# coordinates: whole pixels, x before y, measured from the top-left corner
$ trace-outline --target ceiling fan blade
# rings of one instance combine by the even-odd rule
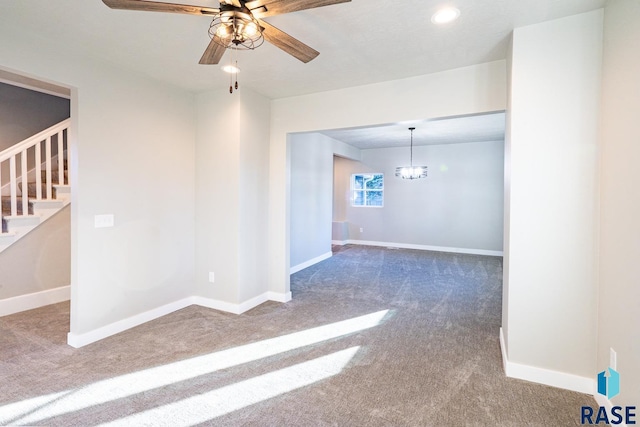
[[[223,3],[229,5],[231,5],[237,7],[242,7],[242,2],[241,4],[240,0],[220,0],[221,5]]]
[[[197,15],[212,15],[219,12],[220,9],[171,3],[158,2],[145,0],[103,0],[104,4],[113,9],[135,10],[144,11],[169,12]]]
[[[342,3],[350,2],[352,0],[273,0],[261,5],[266,7],[267,10],[255,13],[256,18],[261,18],[304,10]],[[251,9],[254,8],[253,3],[255,2],[249,2],[250,6],[246,6]],[[254,0],[260,2],[265,3],[259,0]]]
[[[216,36],[210,42],[202,56],[198,64],[207,65],[213,65],[218,64],[226,49],[226,48],[216,42],[215,40]]]
[[[319,52],[310,47],[289,35],[264,21],[259,20],[260,25],[263,27],[263,35],[266,40],[274,45],[305,63],[310,61],[319,55]]]
[[[251,10],[264,6],[275,1],[281,1],[279,0],[253,0],[245,2],[245,6]]]

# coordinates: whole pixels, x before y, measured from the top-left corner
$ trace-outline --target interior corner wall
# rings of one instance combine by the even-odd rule
[[[601,184],[600,254],[597,372],[604,370],[609,366],[609,354],[610,348],[617,352],[617,369],[621,376],[620,395],[613,398],[614,405],[622,406],[637,406],[640,402],[640,291],[640,193],[637,188],[640,178],[638,164],[640,160],[640,122],[637,115],[640,110],[640,58],[637,54],[640,50],[640,2],[633,0],[613,0],[606,3],[604,17],[604,48],[601,168],[600,172]]]
[[[591,12],[520,28],[514,29],[511,71],[510,138],[509,148],[510,176],[508,250],[505,254],[509,267],[505,281],[508,285],[508,315],[504,320],[508,322],[508,358],[510,363],[573,375],[587,379],[583,384],[588,384],[595,372],[596,324],[596,298],[597,168],[602,52],[602,9]]]
[[[270,100],[244,87],[237,93],[240,98],[240,121],[239,125],[240,145],[239,220],[239,284],[239,302],[244,302],[267,292],[266,280],[267,272],[267,254],[269,250],[267,239],[269,195],[268,191],[269,167],[269,137],[270,115]]]
[[[504,145],[502,141],[416,146],[413,150],[414,164],[428,164],[428,176],[424,179],[410,181],[395,177],[395,168],[408,162],[408,147],[371,149],[362,150],[362,162],[357,162],[340,159],[336,160],[336,198],[343,198],[333,203],[345,206],[343,221],[348,221],[348,241],[360,241],[411,247],[426,247],[448,251],[459,251],[486,254],[501,254],[503,242]],[[351,205],[350,194],[350,180],[353,173],[384,173],[384,207],[356,207]]]
[[[196,295],[229,304],[240,304],[267,292],[265,277],[267,273],[266,253],[268,253],[267,238],[268,172],[270,101],[244,87],[232,96],[226,91],[214,91],[197,94],[196,195]],[[209,281],[209,272],[214,273],[214,284]]]
[[[228,91],[216,91],[197,94],[196,190],[196,271],[196,295],[232,303],[239,303],[238,285],[239,255],[238,233],[239,229],[240,141],[239,129],[240,123],[240,97],[230,97]],[[214,272],[215,282],[210,284],[208,277],[209,272]]]
[[[4,25],[0,26],[0,39],[12,41],[0,44],[0,65],[16,72],[71,88],[71,145],[70,180],[72,188],[71,221],[71,336],[87,334],[192,295],[194,278],[194,190],[195,100],[191,93],[68,51],[66,47],[34,34],[23,32],[18,25]],[[94,228],[94,215],[114,214],[115,226],[110,228]]]
[[[302,96],[273,100],[271,107],[271,127],[269,181],[269,273],[268,280],[270,292],[290,292],[289,274],[290,258],[290,134],[296,133],[398,122],[406,120],[443,117],[505,110],[506,106],[506,72],[505,61],[498,61],[405,79]]]

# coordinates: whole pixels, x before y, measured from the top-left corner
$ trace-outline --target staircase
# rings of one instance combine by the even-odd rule
[[[1,211],[0,217],[2,226],[0,234],[0,253],[6,249],[70,203],[70,189],[68,175],[68,137],[70,118],[15,145],[0,153],[0,171]]]

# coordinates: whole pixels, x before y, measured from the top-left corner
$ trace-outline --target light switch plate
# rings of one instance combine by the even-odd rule
[[[94,218],[94,227],[97,228],[102,228],[113,227],[114,225],[114,215],[112,214],[105,214],[101,215],[95,215]]]

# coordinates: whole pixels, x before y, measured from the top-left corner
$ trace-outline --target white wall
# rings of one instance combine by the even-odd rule
[[[193,95],[171,86],[82,57],[34,34],[24,34],[16,24],[3,22],[0,26],[0,39],[12,42],[0,44],[0,66],[72,88],[71,116],[72,120],[70,177],[72,188],[71,227],[71,277],[72,283],[71,336],[77,336],[175,301],[193,294],[194,272],[194,179],[195,105]],[[94,229],[94,214],[115,214],[115,227]]]
[[[270,100],[246,88],[242,88],[237,94],[241,99],[239,130],[240,146],[240,172],[239,227],[240,260],[239,283],[239,301],[243,302],[262,294],[267,291],[266,279],[267,273],[267,258],[265,254],[269,252],[267,237],[268,220],[269,138],[270,112]],[[287,299],[286,295],[281,298]]]
[[[349,240],[390,243],[441,248],[445,250],[461,250],[480,253],[501,253],[503,241],[503,157],[504,145],[502,141],[488,142],[421,146],[413,147],[414,164],[428,165],[428,178],[417,180],[405,180],[395,177],[395,168],[408,163],[409,147],[362,150],[362,163],[340,159],[336,159],[336,175],[335,204],[344,207],[344,212],[339,212],[339,219],[349,222]],[[384,207],[355,207],[350,204],[350,178],[352,173],[375,172],[384,173]]]
[[[290,176],[291,196],[291,219],[290,223],[291,249],[290,266],[294,272],[301,268],[331,255],[331,245],[333,205],[334,154],[352,158],[360,159],[360,150],[324,135],[317,133],[306,134],[302,133],[290,135],[290,153],[291,169]]]
[[[239,199],[239,137],[238,125],[240,118],[240,97],[230,97],[228,91],[200,93],[197,97],[196,187],[196,286],[196,294],[211,298],[235,303],[238,302],[238,258],[239,244],[238,239],[239,217],[238,213]],[[215,272],[215,286],[208,281],[208,272]],[[220,101],[226,95],[225,103]]]
[[[332,140],[324,135],[316,134],[296,134],[290,136],[291,154],[291,219],[290,224],[291,248],[290,267],[295,267],[331,252],[332,197],[333,193],[333,161]]]
[[[640,2],[633,0],[614,0],[607,3],[604,16],[604,47],[602,136],[600,177],[601,181],[600,258],[600,286],[599,299],[597,368],[599,372],[609,366],[609,349],[613,348],[617,353],[617,369],[621,375],[621,394],[613,399],[615,405],[638,405],[640,401],[640,278],[640,194],[637,187],[640,182],[640,143],[640,122],[637,115],[640,110],[640,58],[637,54],[640,50]]]
[[[504,302],[509,302],[509,287],[508,283],[510,258],[508,254],[510,251],[510,240],[511,220],[510,216],[511,192],[511,112],[512,99],[511,101],[512,71],[513,37],[511,37],[507,55],[507,109],[505,113],[505,118],[504,165],[504,207],[503,211],[504,219],[503,246],[503,253],[508,255],[503,257],[503,280],[502,299],[503,303],[502,312],[502,336],[504,346],[508,348],[508,328],[509,324],[508,311],[508,304]]]
[[[270,195],[269,214],[269,290],[276,292],[289,292],[290,192],[289,186],[290,160],[288,133],[371,125],[417,119],[442,117],[504,110],[506,106],[506,70],[504,60],[401,80],[277,100],[272,101],[269,182]]]
[[[602,10],[516,29],[513,35],[511,86],[510,125],[507,147],[510,159],[510,183],[507,208],[509,212],[508,249],[505,255],[509,268],[503,284],[508,288],[507,298],[502,302],[506,307],[507,356],[510,363],[571,374],[586,379],[580,384],[587,385],[595,374],[596,316],[596,298],[597,158],[602,32]]]
[[[227,90],[202,93],[197,96],[198,118],[197,122],[196,173],[197,194],[196,203],[196,280],[197,288],[196,295],[230,304],[239,304],[267,292],[265,279],[267,268],[265,253],[267,253],[268,159],[268,133],[270,114],[270,107],[268,99],[244,88],[230,96]],[[208,272],[215,273],[215,284],[208,281]]]

